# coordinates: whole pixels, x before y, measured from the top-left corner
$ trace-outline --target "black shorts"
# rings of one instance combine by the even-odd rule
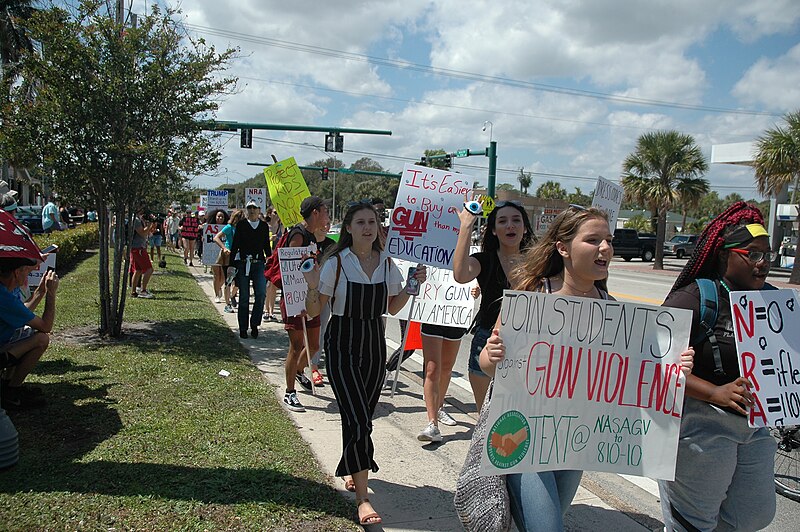
[[[467,330],[466,328],[447,326],[423,323],[421,326],[421,334],[425,336],[441,338],[445,340],[458,341],[466,334]]]

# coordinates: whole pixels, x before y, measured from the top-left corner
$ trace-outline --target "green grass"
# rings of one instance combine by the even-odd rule
[[[98,324],[97,291],[97,257],[95,253],[62,277],[58,296],[57,327],[50,347],[29,380],[44,388],[48,407],[12,414],[12,419],[19,433],[20,461],[15,467],[0,474],[0,529],[275,530],[324,530],[357,529],[351,520],[355,508],[335,492],[258,370],[250,364],[246,353],[176,255],[168,255],[170,273],[152,278],[157,300],[128,300],[126,319],[130,333],[118,341],[101,341],[91,334]],[[217,375],[222,368],[232,372],[228,379]]]

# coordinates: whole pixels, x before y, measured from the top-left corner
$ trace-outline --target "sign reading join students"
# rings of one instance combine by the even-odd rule
[[[502,303],[500,333],[506,348],[506,358],[497,366],[482,462],[482,474],[501,474],[571,469],[615,472],[669,480],[674,478],[685,382],[680,363],[680,354],[688,346],[691,318],[688,310],[596,299],[569,297],[531,292],[505,291]]]
[[[316,254],[317,249],[316,245],[301,247],[282,247],[277,249],[282,282],[282,292],[286,308],[287,316],[298,316],[305,308],[305,300],[308,289],[307,283],[302,273],[299,269],[303,258]]]
[[[752,386],[751,391],[755,405],[748,411],[749,427],[800,425],[800,329],[797,325],[800,321],[800,309],[796,292],[791,289],[733,292],[729,295],[738,357],[740,375],[748,379]]]
[[[390,256],[424,264],[446,268],[452,270],[452,260],[460,226],[458,215],[465,201],[471,194],[473,178],[464,174],[459,174],[448,171],[406,164],[404,168],[387,238],[386,247]]]
[[[264,173],[272,202],[284,226],[290,227],[301,222],[300,207],[302,200],[311,195],[301,172],[294,158],[291,157],[265,168]]]

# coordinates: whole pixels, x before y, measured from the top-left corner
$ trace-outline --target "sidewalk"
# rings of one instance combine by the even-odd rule
[[[454,486],[470,441],[475,418],[467,413],[474,409],[474,405],[456,399],[448,400],[448,410],[459,423],[456,427],[441,427],[444,437],[443,443],[423,445],[415,437],[427,422],[422,396],[422,382],[413,371],[402,371],[395,398],[389,399],[389,390],[385,391],[375,413],[373,439],[375,446],[375,458],[381,470],[370,477],[370,499],[384,520],[382,526],[372,526],[368,530],[404,531],[463,530],[453,508]],[[309,444],[324,472],[333,477],[341,451],[340,419],[331,387],[325,384],[314,396],[298,386],[298,396],[306,409],[305,413],[288,412],[302,436]],[[588,489],[580,487],[567,518],[566,530],[644,531],[649,530],[627,515],[609,506]],[[240,340],[249,353],[252,361],[275,388],[276,400],[281,401],[285,387],[284,367],[288,338],[281,324],[265,323],[257,340]],[[202,267],[188,268],[212,302],[214,297],[210,273],[204,273]],[[223,314],[223,305],[215,305],[226,323],[238,334],[236,314]],[[353,499],[353,494],[345,491],[341,480],[334,478],[334,486],[346,498]],[[408,361],[404,366],[413,367]]]

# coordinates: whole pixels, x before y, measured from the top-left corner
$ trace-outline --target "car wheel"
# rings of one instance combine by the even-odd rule
[[[653,260],[653,251],[648,249],[649,250],[644,250],[642,256],[642,260],[645,262],[649,262]]]
[[[676,255],[677,259],[682,259],[685,255],[685,251],[681,249],[679,249],[678,251],[677,249]]]

